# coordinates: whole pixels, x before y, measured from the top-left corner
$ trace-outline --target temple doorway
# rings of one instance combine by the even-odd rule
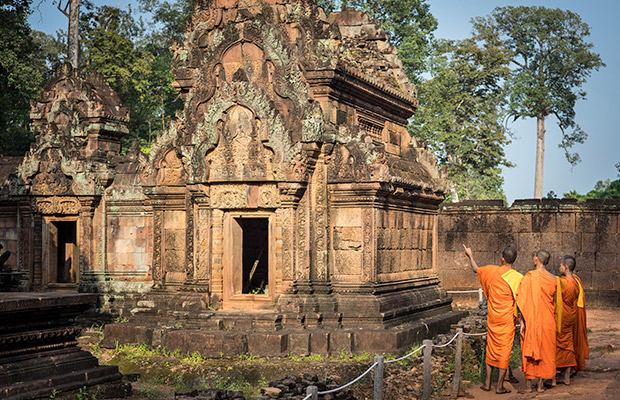
[[[242,251],[243,264],[242,293],[247,294],[268,294],[268,277],[269,273],[268,256],[268,252],[269,237],[268,230],[269,222],[267,218],[247,218],[243,219],[239,219],[238,222],[243,232]]]
[[[273,238],[271,232],[271,215],[267,213],[229,213],[226,219],[225,236],[224,268],[223,272],[224,288],[224,307],[262,308],[271,303],[271,297],[273,293]]]
[[[78,283],[78,271],[79,249],[77,237],[77,221],[74,219],[51,219],[45,224],[46,228],[44,236],[44,243],[48,244],[44,246],[43,263],[46,268],[47,285],[61,287],[66,286],[70,287]]]

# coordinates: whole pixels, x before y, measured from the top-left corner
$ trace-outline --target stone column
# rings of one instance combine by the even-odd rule
[[[82,274],[93,271],[93,264],[95,261],[95,249],[94,242],[96,235],[94,235],[93,226],[93,221],[95,209],[100,199],[95,196],[79,196],[78,199],[81,206],[78,219],[79,223],[79,231],[78,235],[79,241],[79,271],[80,281]]]
[[[194,277],[196,284],[207,292],[209,289],[211,273],[211,249],[212,239],[211,235],[212,223],[212,213],[210,207],[210,198],[202,192],[196,192],[194,198],[194,202],[195,222],[194,231],[196,247],[194,249]]]

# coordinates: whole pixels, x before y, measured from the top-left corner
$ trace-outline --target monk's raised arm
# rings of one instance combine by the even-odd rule
[[[476,272],[477,272],[478,268],[479,268],[476,262],[473,257],[471,249],[467,247],[463,244],[464,249],[466,256],[467,256],[473,271]]]

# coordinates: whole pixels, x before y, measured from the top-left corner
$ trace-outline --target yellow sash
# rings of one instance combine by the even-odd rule
[[[579,293],[577,301],[577,306],[581,308],[584,308],[585,306],[584,295],[584,291],[581,283],[580,280],[576,279],[574,280],[577,282],[579,289]]]
[[[516,294],[523,275],[516,271],[512,269],[502,274],[501,278],[507,282],[511,289],[513,295],[513,299],[516,299]],[[514,312],[515,318],[517,315],[517,306],[515,301]]]
[[[563,301],[562,296],[563,284],[561,278],[556,276],[556,302],[555,306],[556,312],[555,316],[556,322],[556,329],[559,334],[562,328],[563,308]],[[564,286],[565,288],[565,283]]]

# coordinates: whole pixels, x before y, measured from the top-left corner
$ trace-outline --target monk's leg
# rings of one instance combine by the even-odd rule
[[[504,381],[506,374],[507,370],[505,369],[499,369],[498,380],[497,384],[496,393],[501,394],[505,393],[509,393],[511,391],[504,387]]]
[[[554,387],[557,385],[556,377],[554,374],[554,377],[552,379],[551,386]]]
[[[570,385],[571,369],[571,367],[567,367],[564,371],[564,378],[563,380],[564,384],[569,385]]]
[[[491,387],[491,384],[492,368],[493,367],[488,364],[486,364],[486,377],[485,382],[483,386],[481,386],[481,389],[485,391],[490,391]]]
[[[537,388],[537,392],[541,393],[545,391],[545,389],[543,383],[543,379],[539,379],[538,381]]]
[[[533,391],[532,386],[532,381],[531,379],[527,379],[526,378],[524,387],[518,390],[518,393],[522,393],[520,394],[526,393],[530,393]]]

